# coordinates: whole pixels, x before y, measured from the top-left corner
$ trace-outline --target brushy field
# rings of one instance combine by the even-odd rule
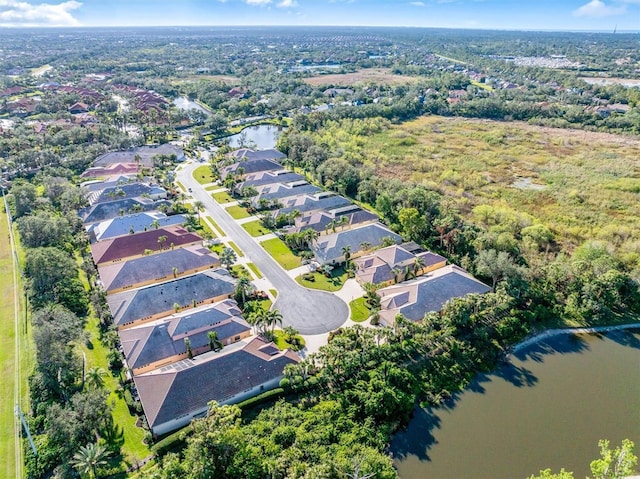
[[[351,73],[318,75],[306,78],[302,81],[313,86],[324,85],[349,86],[360,84],[380,84],[395,85],[411,83],[415,83],[418,79],[418,77],[399,75],[394,74],[391,69],[385,68],[370,68]]]
[[[589,238],[603,239],[631,249],[640,236],[640,138],[576,130],[558,129],[539,127],[520,122],[501,122],[429,116],[399,125],[391,125],[380,133],[358,137],[336,133],[336,127],[331,127],[322,132],[322,138],[331,148],[342,147],[348,156],[357,158],[381,176],[424,184],[454,199],[462,211],[469,214],[476,205],[485,204],[508,211],[526,213],[546,224],[556,235],[557,240],[568,245],[576,245]]]

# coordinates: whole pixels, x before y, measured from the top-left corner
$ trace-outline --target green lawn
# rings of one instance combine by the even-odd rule
[[[20,353],[19,362],[16,362],[16,337],[15,323],[13,267],[12,255],[10,242],[5,240],[0,246],[0,282],[3,286],[0,292],[0,367],[3,374],[2,385],[3,394],[0,398],[0,478],[16,478],[16,458],[22,456],[20,448],[17,452],[15,438],[17,432],[14,428],[14,409],[15,403],[14,396],[16,380],[20,383],[20,395],[19,400],[21,408],[25,411],[29,411],[28,390],[28,378],[34,361],[32,344],[30,338],[30,327],[24,320],[24,297],[22,293],[22,285],[18,276],[20,316],[19,341]],[[6,214],[0,212],[0,235],[6,239],[9,234]]]
[[[366,298],[362,297],[354,300],[349,303],[350,311],[350,319],[355,322],[362,322],[366,320],[372,313],[368,308],[366,304]]]
[[[236,253],[238,256],[239,257],[244,257],[245,255],[235,243],[231,241],[229,241],[228,244]]]
[[[194,170],[193,175],[194,179],[199,182],[197,183],[203,184],[212,183],[215,179],[211,171],[211,168],[207,165],[203,165]]]
[[[247,265],[246,265],[250,270],[254,272],[255,276],[259,279],[263,278],[263,275],[257,266],[253,263],[247,263]]]
[[[250,217],[251,215],[247,210],[247,209],[238,205],[227,207],[226,210],[234,219],[241,219]]]
[[[252,237],[256,237],[264,235],[270,233],[271,231],[264,227],[259,219],[258,220],[242,224],[242,226]]]
[[[284,331],[280,330],[275,330],[274,335],[274,342],[279,349],[282,350],[287,349],[293,346],[285,340],[285,336]],[[299,345],[299,349],[303,349],[305,346],[305,342],[303,338],[299,335],[296,336]]]
[[[216,190],[221,188],[221,186],[217,185],[210,185],[212,186],[205,187],[205,191],[211,191]]]
[[[276,297],[277,299],[278,294],[277,290],[273,289],[270,289],[269,291],[275,299]]]
[[[212,217],[208,216],[207,215],[206,220],[213,225],[216,231],[213,232],[219,236],[225,236],[225,233],[213,219]]]
[[[233,200],[235,199],[231,197],[227,191],[222,191],[212,195],[213,199],[217,202],[222,204],[224,203],[228,203],[236,200]]]
[[[278,238],[272,238],[274,239],[267,240],[260,243],[263,248],[286,270],[290,270],[300,266],[301,264],[301,258],[295,255],[283,241]]]
[[[119,388],[119,379],[110,374],[107,357],[109,349],[102,344],[99,338],[99,321],[91,311],[84,329],[89,334],[89,342],[80,345],[86,357],[86,366],[87,370],[93,367],[100,367],[109,372],[105,379],[105,388],[110,391],[107,402],[113,406],[112,413],[114,424],[123,430],[124,443],[122,447],[122,454],[125,461],[131,462],[140,461],[151,454],[150,450],[143,441],[146,431],[136,425],[137,417],[131,415],[123,397],[114,392]],[[80,277],[87,289],[89,284],[84,273],[80,270]]]
[[[347,279],[347,274],[343,267],[338,267],[331,271],[331,276],[327,277],[322,273],[318,272],[310,273],[313,275],[314,281],[303,279],[303,275],[296,277],[296,281],[301,285],[308,288],[332,292],[339,291],[344,285]]]
[[[217,236],[215,233],[209,226],[203,218],[200,219],[201,231],[198,231],[199,234],[202,234],[202,232],[207,232],[212,235],[212,238],[216,238]]]
[[[248,271],[243,264],[236,264],[232,266],[231,265],[230,272],[236,277],[245,276],[250,278],[250,275]]]
[[[180,182],[178,181],[176,182],[179,188],[186,192],[187,190],[183,184]]]

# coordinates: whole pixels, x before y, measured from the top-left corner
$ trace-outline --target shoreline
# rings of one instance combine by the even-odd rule
[[[630,323],[619,325],[572,328],[554,329],[545,331],[522,341],[509,350],[509,355],[513,354],[529,346],[545,339],[561,335],[570,334],[588,334],[603,333],[622,330],[633,329],[640,329],[640,322],[635,323]]]

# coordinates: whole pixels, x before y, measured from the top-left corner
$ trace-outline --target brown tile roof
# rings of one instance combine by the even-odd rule
[[[144,254],[145,250],[156,251],[163,249],[170,249],[172,244],[176,247],[199,243],[203,240],[198,234],[187,231],[183,226],[169,226],[171,227],[161,228],[131,235],[113,238],[95,243],[91,247],[91,251],[95,264],[97,265]],[[166,241],[161,245],[157,240],[162,236],[166,236]]]

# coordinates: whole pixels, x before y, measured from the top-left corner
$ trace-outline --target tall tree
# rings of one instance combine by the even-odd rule
[[[91,443],[81,447],[79,451],[73,456],[73,465],[80,473],[88,474],[90,478],[98,478],[98,468],[107,464],[108,453],[105,447],[96,443]]]

